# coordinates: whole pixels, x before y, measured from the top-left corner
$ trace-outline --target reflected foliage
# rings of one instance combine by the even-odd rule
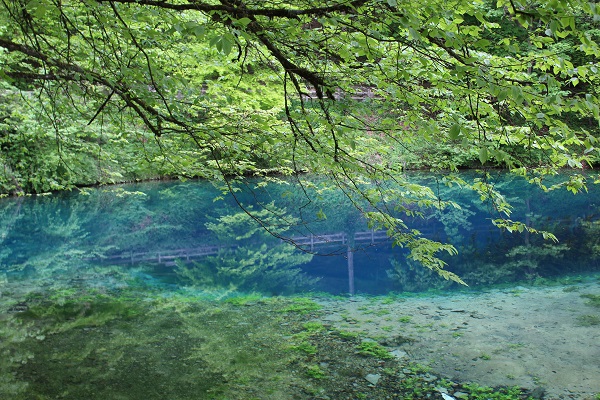
[[[444,289],[450,287],[452,283],[450,281],[442,279],[438,274],[431,270],[423,268],[413,262],[391,258],[390,263],[392,268],[386,270],[387,275],[393,282],[394,289],[404,292],[417,292],[426,291],[430,289]]]
[[[416,260],[407,258],[407,248],[393,247],[383,240],[371,242],[368,224],[355,205],[368,209],[368,202],[352,203],[341,191],[328,187],[315,178],[300,186],[292,180],[278,184],[249,178],[238,186],[235,198],[203,182],[158,183],[93,189],[59,195],[2,199],[0,206],[0,267],[6,279],[36,279],[50,286],[66,282],[76,283],[102,276],[116,286],[125,269],[131,272],[126,282],[137,280],[182,284],[203,290],[287,293],[310,289],[344,293],[348,291],[349,264],[346,258],[349,249],[354,255],[353,271],[357,292],[418,291],[434,287],[444,289],[453,287],[453,283],[439,278]],[[450,243],[459,254],[441,256],[448,273],[454,273],[472,287],[515,281],[534,282],[567,273],[580,273],[597,270],[599,211],[594,202],[595,191],[575,196],[565,191],[543,192],[510,175],[496,175],[488,183],[514,193],[512,215],[530,229],[554,231],[560,242],[554,243],[528,232],[489,229],[488,221],[496,216],[494,209],[485,207],[473,192],[458,185],[445,185],[443,175],[435,177],[411,173],[406,178],[430,187],[432,195],[443,201],[450,197],[456,200],[451,207],[439,208],[409,200],[399,205],[412,213],[408,218],[403,210],[403,223],[412,226],[431,242]],[[479,175],[461,174],[461,179],[474,181]],[[320,201],[306,203],[305,191]],[[310,250],[310,237],[322,240]],[[250,213],[239,212],[238,200]],[[303,248],[316,254],[303,253],[296,246]],[[362,239],[355,242],[354,235],[361,233]],[[338,241],[327,242],[336,235]]]
[[[582,229],[582,235],[584,239],[585,246],[589,249],[591,257],[595,259],[600,258],[600,220],[594,221],[582,221],[581,225]]]
[[[317,281],[303,273],[299,267],[312,259],[312,254],[302,252],[293,245],[282,241],[276,237],[289,229],[289,225],[280,222],[285,218],[285,210],[277,209],[271,204],[271,211],[257,211],[258,217],[268,226],[262,226],[250,215],[242,212],[220,217],[216,222],[206,223],[207,227],[221,243],[221,247],[217,255],[205,257],[202,261],[187,264],[182,261],[177,262],[176,273],[183,282],[205,289],[228,288],[244,291],[256,291],[273,294],[289,294],[301,289],[309,289]],[[281,220],[274,218],[273,214],[281,215]],[[298,222],[287,220],[288,223]]]

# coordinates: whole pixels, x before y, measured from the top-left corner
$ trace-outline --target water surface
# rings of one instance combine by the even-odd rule
[[[593,377],[599,370],[597,349],[600,295],[598,284],[600,242],[596,188],[575,196],[566,191],[544,192],[509,175],[497,174],[494,184],[508,194],[515,208],[511,217],[534,228],[553,232],[560,239],[557,244],[532,234],[507,232],[493,227],[489,220],[498,216],[473,193],[463,188],[440,186],[438,176],[415,174],[411,179],[431,186],[442,201],[452,197],[461,207],[423,211],[423,218],[402,218],[430,239],[453,243],[460,254],[444,258],[448,269],[460,275],[470,287],[459,286],[406,259],[406,251],[391,245],[384,232],[369,229],[363,218],[339,191],[323,192],[309,203],[304,186],[267,184],[254,180],[244,182],[235,198],[199,181],[147,183],[98,188],[55,195],[0,199],[0,398],[131,399],[255,399],[371,398],[440,396],[441,389],[453,396],[512,390],[498,388],[516,386],[523,395],[544,392],[549,399],[592,398],[600,389]],[[241,209],[240,205],[266,224],[269,234]]]
[[[319,201],[306,202],[305,189],[293,184],[260,186],[257,181],[250,181],[235,197],[223,195],[210,184],[194,181],[190,182],[149,183],[93,189],[83,194],[76,192],[30,198],[4,199],[0,204],[2,233],[1,270],[12,277],[33,276],[61,279],[89,268],[120,266],[124,272],[136,266],[157,283],[211,290],[224,287],[267,294],[286,294],[304,291],[321,291],[334,294],[355,293],[375,294],[457,288],[455,284],[444,280],[406,259],[406,252],[392,245],[383,231],[371,231],[362,217],[341,192],[326,192]],[[411,228],[416,228],[428,238],[453,244],[460,254],[444,258],[450,270],[458,274],[473,288],[495,284],[522,281],[534,282],[569,274],[598,271],[598,218],[597,189],[592,186],[589,192],[573,195],[565,190],[546,193],[516,177],[498,175],[496,185],[507,193],[514,207],[511,218],[534,228],[553,232],[560,241],[555,243],[529,233],[512,233],[495,228],[490,221],[498,215],[472,191],[458,187],[440,187],[436,179],[416,174],[414,180],[432,186],[441,199],[453,199],[460,205],[460,209],[424,210],[424,218],[401,216]],[[265,222],[271,234],[264,231],[239,207],[238,202]]]

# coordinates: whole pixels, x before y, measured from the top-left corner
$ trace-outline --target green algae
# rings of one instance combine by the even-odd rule
[[[600,325],[600,316],[598,315],[581,315],[577,317],[577,324],[578,326],[587,327]]]
[[[313,300],[308,298],[301,297],[299,298],[292,298],[288,305],[280,310],[283,312],[290,312],[302,314],[306,314],[318,311],[322,309],[322,306]]]
[[[261,297],[255,294],[227,295],[219,299],[194,292],[145,291],[134,288],[107,291],[83,289],[36,291],[11,302],[3,299],[4,307],[13,311],[0,313],[0,398],[19,400],[60,398],[67,399],[174,399],[226,399],[231,400],[268,399],[357,398],[384,399],[394,392],[404,399],[416,394],[432,397],[439,395],[427,367],[394,358],[387,347],[353,332],[339,331],[318,319],[322,306],[312,298]],[[364,378],[368,374],[382,375],[375,387]],[[469,393],[465,386],[455,384],[454,389]]]
[[[362,341],[357,347],[358,353],[362,355],[368,356],[372,356],[381,359],[392,359],[393,357],[387,349],[381,345],[376,342],[368,341]]]
[[[270,301],[248,307],[241,307],[237,304],[188,298],[186,302],[177,297],[137,296],[132,292],[92,296],[87,292],[71,291],[27,298],[22,311],[7,315],[0,333],[0,350],[3,356],[0,365],[0,397],[18,400],[35,398],[110,399],[192,399],[245,399],[254,397],[264,399],[290,398],[288,391],[295,385],[302,387],[308,385],[285,367],[299,356],[288,350],[287,341],[294,319],[281,312],[293,302],[283,301]]]
[[[600,295],[592,294],[582,294],[581,296],[582,298],[586,298],[587,300],[585,304],[596,308],[600,308]]]

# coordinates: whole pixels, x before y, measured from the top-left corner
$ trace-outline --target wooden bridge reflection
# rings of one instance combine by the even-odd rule
[[[217,254],[222,250],[236,247],[229,245],[209,245],[190,248],[185,248],[169,250],[138,252],[126,252],[105,257],[100,260],[104,263],[127,264],[151,263],[155,264],[174,265],[176,260],[189,261],[211,255]],[[358,247],[386,242],[389,238],[384,230],[372,231],[357,232],[352,235],[344,233],[338,233],[322,235],[318,235],[296,236],[289,238],[289,241],[302,250],[314,253],[323,248],[335,246],[342,248],[350,254]]]

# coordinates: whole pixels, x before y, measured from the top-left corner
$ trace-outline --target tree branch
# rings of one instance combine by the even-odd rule
[[[333,12],[344,13],[355,12],[357,8],[367,3],[370,0],[364,0],[344,1],[330,6],[320,7],[309,7],[304,9],[280,8],[256,8],[254,9],[232,4],[211,4],[206,2],[194,1],[189,1],[183,4],[178,4],[162,0],[97,0],[98,3],[116,3],[142,5],[179,11],[198,11],[207,13],[218,12],[226,12],[235,18],[246,17],[256,17],[260,16],[272,18],[276,17],[283,18],[296,18],[303,15],[323,16]]]

